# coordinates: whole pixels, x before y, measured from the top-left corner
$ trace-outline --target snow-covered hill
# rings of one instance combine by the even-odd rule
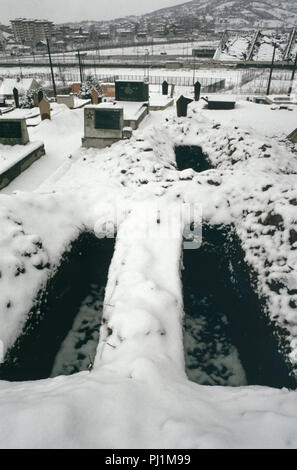
[[[223,25],[229,28],[246,27],[264,27],[279,28],[283,27],[287,28],[297,24],[297,6],[295,0],[288,0],[280,2],[276,0],[263,1],[239,0],[224,1],[216,0],[194,0],[173,7],[167,8],[150,13],[148,17],[163,17],[168,19],[191,18],[196,17],[202,23],[209,24],[214,23],[216,26]]]

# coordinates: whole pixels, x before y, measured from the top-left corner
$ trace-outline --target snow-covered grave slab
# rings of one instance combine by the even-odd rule
[[[25,118],[6,118],[0,117],[0,189],[2,189],[43,155],[45,154],[44,145],[39,142],[29,144],[29,138]]]
[[[91,100],[89,99],[82,99],[75,96],[74,99],[74,104],[73,109],[78,109],[82,108],[91,103]]]
[[[56,100],[57,104],[65,104],[68,108],[72,109],[74,108],[74,104],[75,98],[73,94],[69,94],[71,95],[57,95]]]
[[[157,94],[151,94],[150,96],[149,109],[151,111],[165,110],[166,109],[174,104],[174,99],[167,96],[165,96]]]
[[[134,130],[138,129],[140,124],[149,113],[149,107],[147,102],[120,101],[119,104],[123,106],[124,114],[124,127],[130,127]]]
[[[0,116],[6,114],[10,113],[11,112],[16,108],[13,107],[0,107]]]
[[[280,105],[284,104],[293,105],[297,105],[297,101],[295,96],[284,96],[272,95],[268,95],[270,96],[266,96],[265,98],[268,104],[276,104]]]
[[[79,98],[73,94],[69,94],[71,95],[57,95],[57,104],[64,104],[70,109],[79,109],[87,105],[88,104],[90,104],[91,100],[89,99],[83,99]]]
[[[228,100],[224,99],[214,99],[212,98],[207,100],[208,109],[215,110],[227,110],[234,109],[237,102],[229,99]]]
[[[34,162],[42,157],[45,153],[43,142],[32,142],[25,145],[15,145],[13,146],[0,144],[0,189],[2,189],[12,182],[14,179],[31,166]]]

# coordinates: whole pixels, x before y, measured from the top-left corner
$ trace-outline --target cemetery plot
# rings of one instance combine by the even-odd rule
[[[239,241],[231,227],[215,227],[203,226],[203,243],[199,250],[184,250],[184,260],[183,281],[185,317],[185,333],[184,340],[186,367],[189,378],[202,385],[224,385],[228,386],[255,385],[296,388],[295,380],[290,376],[290,371],[278,349],[278,345],[273,333],[273,328],[262,312],[260,302],[251,287],[248,270],[244,263],[244,254],[241,249]]]
[[[4,364],[0,368],[0,378],[4,380],[17,381],[37,380],[59,375],[68,375],[87,369],[95,356],[99,338],[99,330],[103,308],[105,286],[109,267],[114,249],[114,239],[99,240],[94,234],[84,233],[72,245],[70,250],[63,254],[60,266],[54,276],[49,280],[45,289],[39,293],[35,306],[29,314],[28,320],[22,335],[11,350],[7,353]]]

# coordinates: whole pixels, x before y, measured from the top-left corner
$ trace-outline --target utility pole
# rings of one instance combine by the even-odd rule
[[[49,60],[51,72],[51,75],[53,87],[54,97],[58,96],[57,95],[55,80],[54,75],[52,62],[51,55],[50,46],[48,36],[46,39],[48,51]]]
[[[290,96],[292,92],[293,84],[295,76],[296,69],[297,65],[297,54],[296,52],[295,61],[293,67],[292,75],[291,80],[290,86],[288,94],[288,96]]]
[[[271,82],[273,70],[275,58],[276,50],[277,46],[275,42],[274,47],[272,61],[270,72],[268,84],[267,91],[267,93],[265,94],[269,95],[270,93]]]
[[[193,76],[193,86],[195,83],[196,68],[196,55],[194,55],[194,61]]]
[[[83,78],[82,65],[81,61],[80,50],[77,51],[78,55],[79,64],[80,76],[81,84],[83,84]]]

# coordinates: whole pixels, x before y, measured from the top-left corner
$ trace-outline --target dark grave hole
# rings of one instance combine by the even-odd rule
[[[251,286],[248,268],[244,261],[244,254],[238,238],[231,227],[216,227],[204,226],[202,247],[198,250],[184,250],[184,267],[182,275],[184,294],[185,324],[184,339],[186,369],[188,378],[202,385],[214,385],[233,386],[256,385],[275,387],[296,388],[296,381],[284,356],[279,352],[278,341],[272,326],[262,311],[261,304]]]
[[[56,273],[48,282],[45,290],[39,294],[36,304],[30,313],[24,331],[11,350],[7,353],[4,364],[0,368],[0,379],[12,381],[23,381],[44,379],[61,375],[68,375],[87,370],[95,357],[99,339],[99,330],[102,318],[104,297],[109,267],[114,252],[114,239],[99,239],[92,233],[83,233],[77,240],[73,242],[70,249],[63,255],[61,263]]]
[[[209,160],[208,155],[204,153],[202,147],[194,145],[181,145],[175,147],[175,151],[176,159],[177,166],[180,171],[191,168],[197,172],[202,172],[211,169],[212,167]]]

